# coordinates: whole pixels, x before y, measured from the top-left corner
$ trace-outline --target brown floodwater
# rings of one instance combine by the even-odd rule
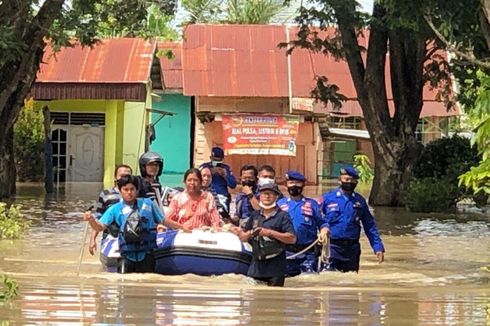
[[[93,184],[70,184],[54,196],[45,196],[39,185],[19,185],[16,201],[32,224],[27,236],[15,241],[0,240],[0,274],[8,274],[19,282],[19,296],[11,302],[0,307],[0,325],[49,324],[66,325],[70,324],[197,325],[233,325],[237,324],[272,325],[326,324],[333,325],[490,325],[490,215],[481,213],[433,214],[413,214],[401,209],[377,208],[374,212],[387,251],[385,264],[377,264],[366,237],[362,236],[363,253],[360,273],[325,273],[295,277],[287,280],[284,288],[271,288],[256,284],[245,276],[229,275],[214,277],[202,277],[194,275],[166,276],[152,274],[128,275],[111,274],[101,272],[97,257],[91,257],[85,250],[79,272],[79,256],[85,228],[80,212],[93,203],[101,186]],[[323,190],[310,186],[308,194],[319,195]]]

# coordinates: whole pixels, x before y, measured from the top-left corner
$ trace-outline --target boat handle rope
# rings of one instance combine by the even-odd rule
[[[330,257],[330,249],[329,251],[330,245],[330,240],[328,236],[327,239],[326,243],[322,243],[322,249],[320,257],[321,258],[321,262],[325,263],[327,262],[329,257]],[[286,259],[294,259],[298,256],[302,255],[316,245],[316,244],[320,242],[320,237],[319,237],[308,246],[299,252],[286,257]]]

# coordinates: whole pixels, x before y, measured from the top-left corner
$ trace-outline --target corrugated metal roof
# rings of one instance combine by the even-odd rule
[[[184,32],[183,55],[183,91],[184,95],[232,97],[288,97],[288,62],[285,50],[277,47],[279,43],[287,41],[286,34],[289,30],[290,40],[296,39],[297,28],[293,28],[279,25],[188,25]],[[312,53],[304,49],[295,49],[290,57],[292,96],[299,98],[309,98],[312,90],[315,86],[315,75],[326,76],[330,84],[335,84],[340,88],[340,92],[348,98],[354,100],[357,96],[346,61],[337,61],[331,56],[326,56],[320,53]],[[443,104],[435,101],[436,92],[425,87],[424,94],[425,104],[422,116],[447,115]],[[357,101],[354,105],[347,103],[350,107],[349,114],[357,114],[359,110]],[[360,41],[366,47],[368,35],[367,31]],[[388,86],[390,82],[389,67],[387,63],[386,73]],[[392,99],[391,88],[387,87],[387,99]],[[333,29],[327,33],[334,33]]]
[[[107,39],[91,48],[77,45],[72,48],[63,48],[59,53],[53,53],[52,47],[47,47],[32,92],[37,99],[95,98],[116,98],[138,100],[145,100],[146,94],[142,96],[141,87],[137,87],[133,84],[146,84],[150,77],[151,66],[157,42],[140,39],[130,38],[117,38],[115,39]],[[128,84],[128,94],[124,93],[125,84]],[[109,87],[108,83],[116,88]]]
[[[173,42],[158,42],[158,48],[159,52],[169,50],[173,52],[173,57],[170,59],[164,55],[159,58],[160,62],[161,70],[161,76],[162,84],[165,89],[180,90],[183,88],[182,55],[182,44]]]

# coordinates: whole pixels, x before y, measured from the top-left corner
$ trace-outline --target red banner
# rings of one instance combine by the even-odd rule
[[[224,147],[226,155],[236,154],[273,155],[296,156],[296,140],[298,132],[299,122],[299,116],[261,115],[223,115],[222,120],[223,127]]]

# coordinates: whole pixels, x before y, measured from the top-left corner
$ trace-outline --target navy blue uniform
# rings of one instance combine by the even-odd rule
[[[354,192],[348,196],[346,195],[338,188],[323,195],[323,200],[321,208],[326,220],[325,224],[321,227],[328,227],[330,231],[330,257],[327,270],[338,270],[343,272],[359,270],[359,262],[361,251],[359,242],[361,227],[361,223],[368,238],[371,246],[375,253],[385,251],[376,224],[367,204],[365,199],[359,194]]]
[[[286,268],[286,257],[284,249],[280,254],[270,259],[260,260],[254,255],[248,271],[248,276],[258,280],[265,281],[270,285],[282,286],[284,283]],[[258,226],[283,233],[287,232],[293,234],[295,234],[293,225],[289,216],[287,213],[278,208],[271,216],[266,219],[262,214],[262,210],[252,211],[250,218],[244,226],[244,231],[248,231]],[[251,239],[252,242],[256,240]]]
[[[230,166],[224,163],[218,163],[215,167],[223,168],[226,172],[226,177],[221,176],[219,173],[213,173],[212,178],[212,187],[216,193],[228,197],[227,208],[229,212],[229,206],[231,199],[230,192],[229,194],[228,187],[232,189],[236,188],[237,182],[231,170]],[[204,167],[213,168],[212,162],[207,162],[202,164],[199,168],[200,170]]]
[[[297,201],[291,198],[284,198],[279,200],[278,204],[282,210],[288,212],[293,224],[297,238],[296,244],[287,246],[287,255],[291,255],[303,250],[317,239],[317,234],[323,224],[326,222],[322,217],[318,203],[312,198],[303,197]],[[294,259],[289,259],[287,266],[287,276],[293,276],[297,275],[303,272],[313,272],[317,271],[317,255],[314,247],[305,253],[298,256]]]
[[[251,203],[251,199],[243,192],[241,192],[236,195],[235,203],[236,201],[236,209],[235,213],[239,220],[239,222],[240,226],[241,226],[245,225],[250,217],[251,213],[255,210],[254,209]],[[255,186],[252,190],[255,195],[256,199],[258,196],[257,186]]]

